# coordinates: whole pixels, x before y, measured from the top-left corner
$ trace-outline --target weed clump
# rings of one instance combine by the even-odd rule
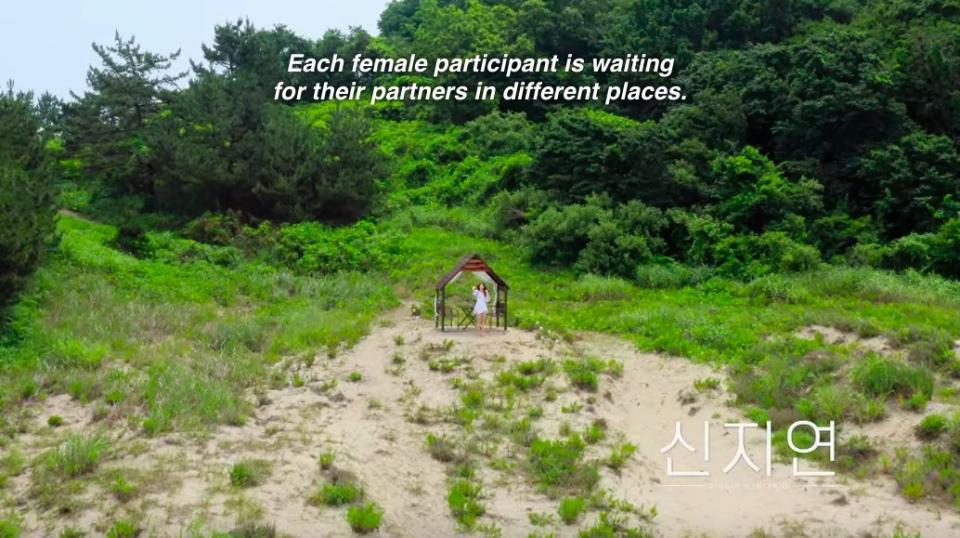
[[[921,366],[914,366],[891,359],[873,355],[864,359],[853,368],[852,377],[855,384],[869,396],[886,397],[897,395],[909,399],[916,398],[912,404],[916,406],[921,399],[924,404],[932,396],[934,380],[930,371]]]
[[[628,442],[624,442],[611,447],[611,452],[609,457],[606,462],[607,466],[616,471],[619,471],[636,451],[638,446]]]
[[[117,476],[111,484],[110,489],[117,500],[123,503],[127,502],[135,496],[137,492],[136,486],[128,481],[122,474],[118,474]]]
[[[584,499],[580,497],[566,497],[561,500],[558,509],[558,513],[561,519],[565,524],[570,525],[575,524],[579,519],[586,505],[586,503]]]
[[[430,432],[426,438],[426,443],[428,451],[432,457],[438,461],[446,463],[460,460],[455,442],[450,439],[445,435],[436,435]]]
[[[327,470],[332,468],[334,462],[336,457],[336,453],[332,451],[324,451],[318,458],[318,462],[322,470]]]
[[[114,523],[114,525],[107,531],[107,538],[136,538],[141,532],[139,525],[131,521],[125,520],[121,520]]]
[[[598,373],[602,372],[604,367],[604,363],[597,359],[586,358],[578,360],[566,360],[563,365],[564,371],[566,372],[571,384],[580,389],[596,392],[599,387]]]
[[[920,423],[916,426],[915,431],[917,437],[926,440],[936,439],[947,430],[947,419],[943,415],[937,414],[932,414],[923,418]]]
[[[352,529],[355,533],[362,534],[367,534],[376,530],[380,527],[384,511],[380,506],[373,502],[369,502],[360,506],[351,506],[347,511],[346,518]]]
[[[89,436],[73,434],[60,446],[41,456],[40,468],[49,473],[64,478],[75,478],[93,472],[99,464],[101,456],[108,446],[106,440],[97,436]]]
[[[599,472],[594,464],[584,464],[582,460],[585,444],[579,436],[573,435],[565,440],[553,440],[535,439],[531,444],[529,451],[529,465],[531,473],[536,481],[548,492],[563,491],[578,491],[589,492],[599,480]]]
[[[363,488],[355,483],[346,482],[340,483],[332,483],[323,485],[318,492],[315,500],[315,504],[322,504],[330,506],[339,506],[353,503],[361,499],[364,495]]]
[[[264,483],[270,475],[272,469],[270,464],[267,460],[253,459],[245,459],[234,464],[229,471],[229,476],[231,485],[238,488],[246,488],[258,486]]]
[[[449,507],[454,517],[463,528],[468,529],[473,528],[477,521],[477,519],[485,513],[485,509],[480,502],[481,485],[465,478],[461,478],[453,482],[450,487],[447,498]]]

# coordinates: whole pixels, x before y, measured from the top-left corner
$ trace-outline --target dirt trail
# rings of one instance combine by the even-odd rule
[[[622,339],[586,334],[572,346],[522,330],[440,333],[429,320],[410,316],[406,307],[388,313],[363,341],[334,360],[318,357],[310,367],[299,366],[305,385],[269,391],[252,420],[242,427],[223,427],[201,441],[180,434],[145,440],[130,432],[114,432],[116,446],[130,445],[104,463],[104,467],[141,469],[157,482],[131,504],[120,509],[101,485],[92,485],[85,493],[89,506],[75,515],[62,517],[41,511],[33,501],[24,500],[18,507],[25,521],[25,536],[48,536],[69,525],[101,531],[120,515],[137,509],[144,518],[144,526],[160,536],[188,535],[192,529],[230,529],[245,519],[274,523],[279,531],[297,537],[354,536],[344,518],[344,508],[312,507],[305,500],[322,481],[316,458],[322,451],[335,450],[337,467],[353,472],[364,483],[367,496],[385,507],[384,525],[374,536],[452,536],[459,535],[446,503],[447,479],[444,465],[432,459],[423,446],[426,433],[452,431],[452,425],[413,418],[447,408],[458,400],[448,374],[433,370],[418,356],[424,348],[452,342],[449,356],[472,356],[472,366],[482,378],[490,379],[504,357],[507,363],[541,357],[560,358],[575,352],[624,362],[621,379],[604,379],[598,397],[575,415],[561,413],[561,407],[584,398],[575,391],[561,391],[556,401],[543,403],[544,417],[535,423],[543,435],[556,435],[562,421],[578,427],[600,417],[639,449],[619,475],[604,469],[600,486],[637,505],[658,507],[653,529],[659,536],[746,536],[760,527],[775,536],[889,536],[897,526],[930,538],[960,535],[960,518],[955,511],[905,503],[887,476],[863,482],[842,478],[794,478],[790,464],[772,463],[772,477],[766,477],[762,430],[747,430],[747,452],[762,472],[753,472],[743,461],[729,473],[722,472],[739,446],[736,431],[724,429],[723,422],[745,422],[720,390],[696,393],[695,401],[683,400],[698,379],[724,377],[709,367],[682,359],[639,353]],[[577,526],[533,527],[527,514],[534,512],[556,513],[557,502],[534,490],[517,470],[500,472],[484,470],[486,520],[499,526],[504,537],[525,536],[534,531],[548,531],[560,536],[576,536]],[[241,458],[260,458],[275,462],[267,483],[239,492],[229,486],[226,469]],[[89,429],[91,409],[57,396],[36,411],[39,425],[52,413],[66,417],[69,429]],[[678,445],[670,452],[677,470],[709,469],[710,478],[669,477],[661,448],[672,440],[677,420],[682,422],[684,438],[698,450],[691,455]],[[29,459],[49,445],[40,437],[25,434],[16,441]],[[711,421],[710,463],[705,465],[702,458],[704,421]],[[14,481],[15,496],[25,500],[29,471]],[[364,374],[361,382],[345,380],[354,370]]]

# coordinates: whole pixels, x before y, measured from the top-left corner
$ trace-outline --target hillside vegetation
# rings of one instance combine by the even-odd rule
[[[478,252],[511,284],[511,324],[575,340],[578,330],[614,333],[645,349],[726,367],[736,406],[756,421],[772,420],[782,449],[786,426],[796,419],[863,425],[904,409],[915,413],[922,447],[893,453],[857,437],[841,448],[837,469],[859,476],[883,471],[895,477],[905,498],[960,504],[960,389],[960,70],[960,5],[954,1],[698,0],[481,1],[399,0],[382,14],[379,33],[327,31],[320,39],[295,35],[286,28],[258,29],[245,21],[219,26],[189,81],[169,70],[171,57],[144,51],[130,38],[96,48],[104,64],[90,67],[88,90],[65,103],[9,89],[0,98],[0,442],[3,447],[30,429],[24,407],[63,392],[94,409],[95,418],[147,437],[182,431],[201,436],[220,425],[243,425],[266,390],[303,383],[277,364],[336,356],[362,339],[378,315],[409,300],[419,315],[433,318],[433,284],[463,253]],[[614,56],[646,51],[678,57],[678,80],[690,97],[682,105],[640,101],[606,108],[535,103],[273,103],[267,94],[284,73],[284,50],[316,56],[463,56],[479,54]],[[806,333],[811,326],[832,328],[857,339],[882,338],[887,348],[876,350]],[[642,75],[556,74],[558,81],[644,82]],[[350,74],[303,74],[293,83],[350,83]],[[0,466],[0,499],[12,506],[3,484],[24,469]],[[928,414],[930,400],[948,411]]]

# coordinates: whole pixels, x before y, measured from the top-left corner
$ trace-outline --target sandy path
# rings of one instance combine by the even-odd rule
[[[319,358],[309,367],[299,366],[305,385],[267,392],[267,401],[244,427],[223,427],[201,441],[177,434],[145,441],[131,432],[113,432],[111,436],[140,446],[118,454],[103,466],[163,473],[163,481],[122,509],[97,485],[87,488],[90,507],[76,515],[57,517],[24,500],[18,508],[26,522],[25,536],[48,536],[68,525],[101,530],[132,508],[145,515],[145,526],[160,536],[188,535],[191,528],[230,529],[246,518],[274,523],[279,531],[297,537],[354,536],[344,518],[344,508],[313,507],[304,501],[322,481],[316,457],[325,450],[337,451],[336,467],[353,472],[365,485],[367,496],[385,507],[384,525],[374,536],[451,536],[459,535],[446,503],[447,479],[444,465],[432,459],[423,446],[426,432],[457,433],[454,425],[429,420],[430,415],[457,402],[457,392],[449,386],[452,375],[432,370],[420,357],[425,349],[453,342],[446,356],[471,356],[470,366],[480,378],[491,379],[501,357],[509,363],[541,357],[560,358],[575,352],[624,362],[624,376],[618,380],[604,379],[600,396],[577,415],[561,414],[560,407],[583,397],[574,391],[561,392],[557,401],[543,404],[545,417],[536,423],[542,433],[551,437],[565,420],[578,428],[600,417],[639,448],[619,476],[605,468],[600,486],[637,505],[658,507],[655,530],[661,536],[746,536],[760,527],[775,536],[889,536],[898,525],[927,537],[960,536],[960,516],[949,507],[939,511],[928,504],[910,505],[897,495],[894,483],[885,476],[863,483],[844,478],[794,478],[789,464],[773,463],[771,478],[762,473],[765,464],[762,431],[747,431],[748,454],[762,471],[754,474],[743,462],[729,473],[722,473],[738,446],[735,430],[725,432],[722,423],[744,421],[735,409],[724,406],[725,394],[698,395],[696,403],[681,404],[677,395],[692,388],[693,380],[724,375],[686,360],[639,353],[622,339],[588,334],[572,346],[520,330],[440,333],[429,320],[410,316],[406,307],[388,313],[368,337],[336,359]],[[546,530],[560,536],[576,536],[576,526],[533,527],[527,515],[532,512],[556,513],[556,503],[528,485],[518,471],[483,471],[488,521],[500,527],[505,538]],[[666,456],[659,450],[673,438],[676,420],[681,420],[685,439],[698,448],[692,456],[678,446],[671,452],[678,470],[702,469],[703,422],[711,421],[711,478],[679,478],[666,475]],[[225,469],[242,458],[261,458],[274,462],[271,478],[259,487],[238,491],[229,486]],[[58,395],[36,412],[39,425],[52,413],[67,417],[67,428],[88,428],[90,410]],[[26,435],[17,439],[28,458],[50,445],[41,437]],[[22,500],[29,481],[29,471],[15,481],[15,494]],[[360,371],[365,379],[355,383],[345,381],[348,372]],[[338,379],[336,387],[323,389],[324,381]],[[416,422],[411,419],[420,410],[428,418]]]

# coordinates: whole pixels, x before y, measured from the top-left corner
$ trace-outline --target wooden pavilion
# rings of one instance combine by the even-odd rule
[[[447,305],[446,296],[446,287],[466,272],[472,273],[482,280],[494,284],[494,304],[492,313],[494,318],[494,326],[499,328],[502,322],[503,329],[507,330],[508,294],[509,286],[485,261],[476,254],[469,254],[460,259],[456,265],[437,282],[435,292],[435,326],[443,330],[448,327],[465,328],[464,318],[472,318],[465,307],[461,308],[463,314],[457,322],[457,311]]]

